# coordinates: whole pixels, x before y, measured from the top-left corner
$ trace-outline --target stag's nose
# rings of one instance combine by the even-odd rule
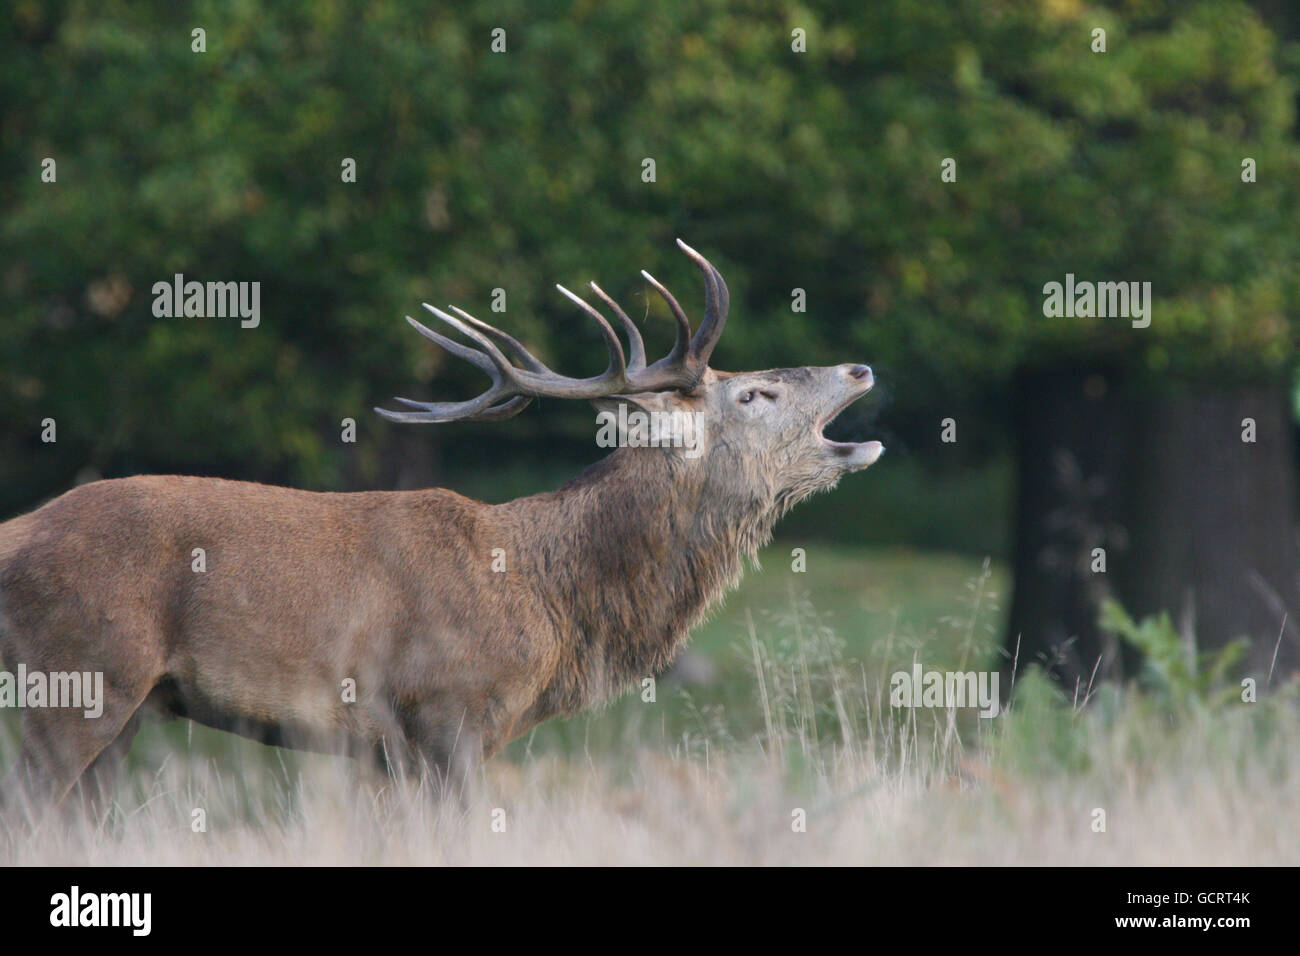
[[[873,380],[873,373],[869,366],[860,364],[851,367],[848,371],[849,376],[856,380],[871,383]]]

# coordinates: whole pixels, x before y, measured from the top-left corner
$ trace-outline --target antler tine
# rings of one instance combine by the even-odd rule
[[[624,381],[627,370],[627,362],[621,343],[613,329],[602,315],[587,302],[558,283],[556,288],[598,322],[608,350],[610,359],[606,374]]]
[[[537,373],[546,373],[551,370],[523,346],[517,339],[505,332],[493,326],[474,317],[459,307],[451,306],[452,311],[481,331],[493,336],[504,346],[511,357],[522,364],[526,368]]]
[[[729,290],[719,270],[710,263],[710,266],[717,281],[719,291],[720,305],[720,310],[724,321],[729,312],[729,305],[730,301]]]
[[[658,365],[667,364],[676,365],[681,364],[687,357],[692,333],[689,320],[684,311],[673,295],[646,270],[641,270],[641,275],[658,292],[668,305],[678,324],[677,335],[673,347],[668,356],[654,364]]]
[[[414,412],[397,412],[377,407],[373,410],[388,420],[401,423],[444,423],[456,421],[477,422],[499,421],[515,416],[532,402],[532,396],[517,396],[499,404],[474,411],[465,407],[472,405],[477,407],[482,404],[479,400],[461,403],[423,403],[401,398],[395,400],[422,411]]]
[[[638,372],[644,369],[646,365],[646,354],[643,340],[635,324],[620,306],[593,281],[588,284],[596,295],[614,312],[621,323],[628,337],[630,354],[627,364],[628,372]]]
[[[530,402],[531,397],[521,401],[512,397],[498,405],[491,404],[512,394],[495,362],[487,355],[435,332],[408,315],[407,322],[423,335],[458,357],[465,359],[492,378],[493,384],[486,393],[471,401],[448,403],[425,403],[399,397],[395,400],[419,412],[394,412],[379,408],[374,410],[387,419],[398,422],[444,422],[457,420],[476,421],[495,421],[517,414]],[[431,312],[442,318],[448,318],[427,305]]]
[[[729,305],[729,293],[718,272],[706,258],[679,238],[677,244],[696,264],[704,275],[706,287],[706,301],[705,314],[698,330],[690,343],[691,355],[706,364],[725,327]]]
[[[532,396],[516,396],[498,405],[490,407],[483,412],[461,420],[472,421],[495,421],[510,417],[520,411],[533,401]],[[446,404],[459,404],[457,403],[427,403],[395,396],[395,401],[412,408],[428,411]]]
[[[463,420],[477,422],[491,422],[503,420],[513,417],[533,402],[533,396],[516,396],[502,403],[489,408],[483,412]]]
[[[459,319],[427,303],[422,303],[422,307],[473,341],[481,347],[494,368],[490,374],[497,385],[514,380],[517,369],[487,336]]]
[[[446,337],[430,329],[410,316],[405,316],[406,320],[421,334],[454,355],[470,362],[490,376],[494,375],[495,368],[489,358],[478,351]]]
[[[408,407],[420,410],[412,412],[395,412],[379,408],[374,410],[391,421],[406,422],[447,422],[461,420],[484,420],[477,417],[493,413],[509,405],[513,398],[498,405],[492,404],[504,397],[499,386],[495,385],[486,392],[474,399],[461,402],[422,402],[401,398],[395,399]],[[519,405],[513,413],[523,409],[524,405]]]

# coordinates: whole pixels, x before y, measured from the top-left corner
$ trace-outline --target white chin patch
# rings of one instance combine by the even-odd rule
[[[873,440],[860,444],[858,453],[855,457],[864,467],[875,463],[880,457],[884,453],[885,449],[881,442]]]
[[[867,467],[875,463],[884,452],[884,446],[878,441],[870,441],[861,443],[833,443],[834,452],[840,460],[842,467],[848,470],[855,470]]]

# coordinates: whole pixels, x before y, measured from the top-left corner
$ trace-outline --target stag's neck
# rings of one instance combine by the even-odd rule
[[[659,448],[627,448],[618,450],[557,491],[501,506],[510,512],[521,560],[565,643],[562,665],[549,695],[554,712],[569,712],[602,700],[665,668],[702,618],[740,578],[745,556],[752,558],[769,537],[777,512],[761,501],[727,500],[710,492],[702,460],[691,461]]]

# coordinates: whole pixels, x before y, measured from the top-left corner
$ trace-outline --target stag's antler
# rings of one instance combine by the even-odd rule
[[[699,253],[678,239],[676,244],[696,263],[704,275],[706,287],[705,316],[694,336],[687,315],[669,291],[643,269],[641,274],[665,300],[678,325],[675,344],[669,354],[647,367],[643,340],[631,318],[593,281],[590,288],[615,313],[627,335],[630,351],[629,360],[616,333],[599,311],[561,285],[556,287],[599,324],[610,355],[609,367],[601,375],[583,379],[566,378],[548,368],[513,337],[453,306],[454,316],[425,303],[424,308],[478,345],[478,350],[437,333],[408,316],[406,320],[423,335],[486,373],[493,381],[488,390],[470,401],[425,403],[400,398],[396,400],[418,411],[393,411],[375,408],[382,417],[399,422],[499,421],[520,413],[536,397],[587,399],[638,392],[673,390],[689,391],[699,383],[726,323],[730,296],[720,273]]]

